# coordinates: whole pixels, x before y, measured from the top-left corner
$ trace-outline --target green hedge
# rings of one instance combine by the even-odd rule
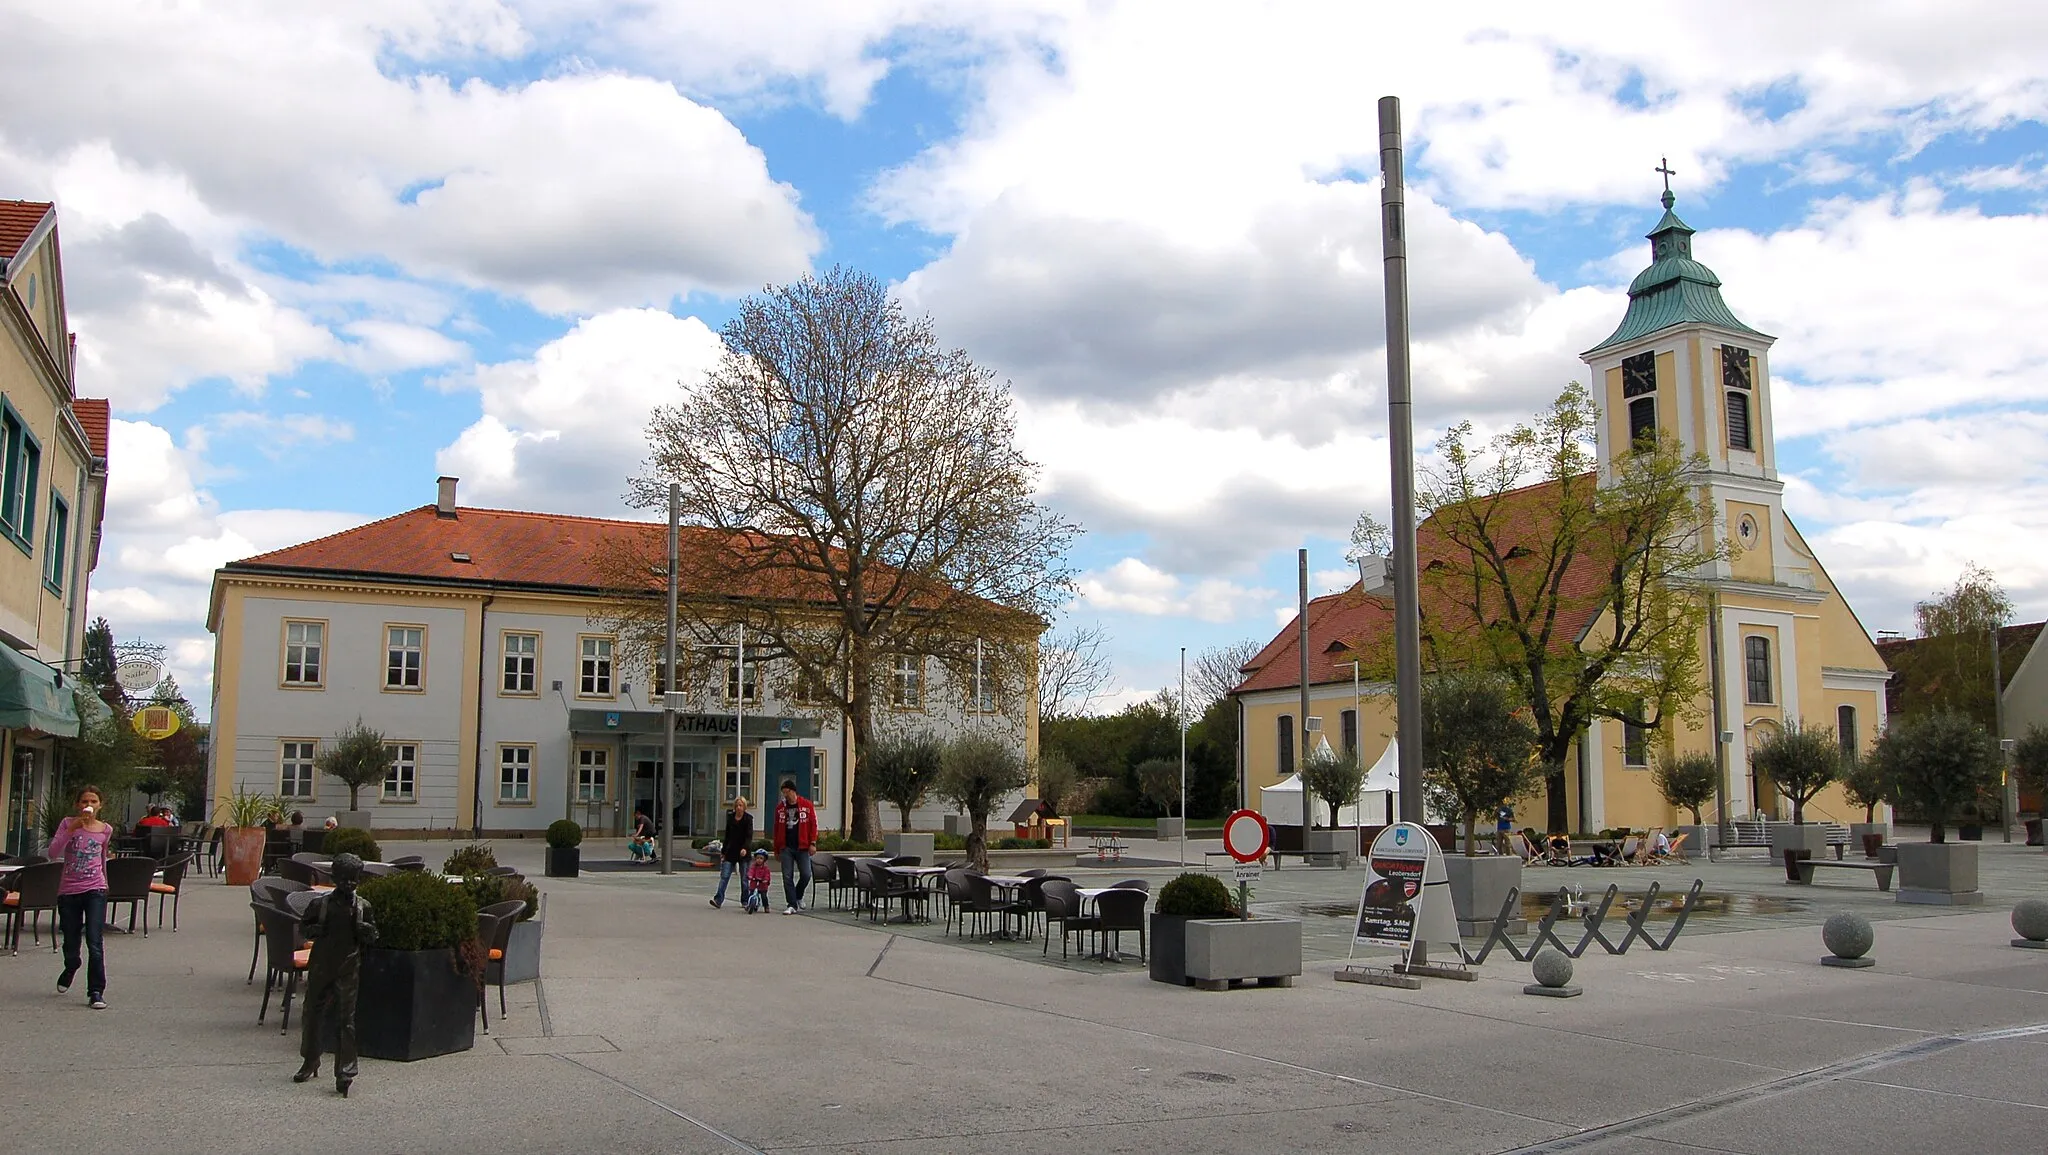
[[[421,950],[458,948],[477,939],[477,908],[466,887],[452,886],[435,874],[422,871],[402,871],[395,874],[366,880],[361,887],[361,895],[371,904],[378,931],[378,947],[395,950]]]
[[[481,873],[498,865],[493,849],[487,842],[473,842],[453,851],[444,861],[443,874],[464,877]]]
[[[1207,918],[1227,917],[1236,913],[1231,894],[1221,881],[1208,874],[1187,872],[1168,882],[1161,890],[1154,911],[1161,915]]]
[[[344,853],[354,853],[365,861],[383,861],[381,847],[368,830],[352,827],[340,827],[325,833],[320,852],[331,858]]]

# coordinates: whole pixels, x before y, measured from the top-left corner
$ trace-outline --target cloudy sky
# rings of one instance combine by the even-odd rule
[[[837,262],[867,268],[1013,384],[1047,501],[1086,526],[1073,619],[1106,627],[1126,695],[1170,681],[1178,649],[1270,634],[1292,605],[1294,548],[1311,548],[1318,592],[1342,582],[1344,538],[1358,511],[1388,502],[1374,101],[1401,95],[1408,125],[1418,436],[1465,417],[1492,428],[1542,406],[1619,319],[1669,156],[1682,213],[1740,317],[1774,335],[1775,407],[1790,509],[1871,630],[1910,628],[1911,605],[1975,559],[1995,571],[2028,616],[2048,612],[2048,119],[2048,6],[1971,1],[1574,5],[1567,19],[1542,6],[1064,2],[684,2],[0,0],[11,49],[0,87],[0,196],[57,200],[83,392],[114,399],[112,500],[93,602],[122,636],[164,641],[189,689],[205,686],[207,580],[220,563],[431,501],[437,473],[460,475],[464,503],[620,516],[645,413],[707,364],[738,296]]]

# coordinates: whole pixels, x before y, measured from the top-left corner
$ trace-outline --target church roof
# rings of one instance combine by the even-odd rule
[[[1691,257],[1692,230],[1673,211],[1674,197],[1668,190],[1663,194],[1664,214],[1647,238],[1652,242],[1652,264],[1636,276],[1629,289],[1630,304],[1617,330],[1583,355],[1589,357],[1601,351],[1671,327],[1686,324],[1705,324],[1739,333],[1768,337],[1738,320],[1721,297],[1721,281],[1711,269]]]

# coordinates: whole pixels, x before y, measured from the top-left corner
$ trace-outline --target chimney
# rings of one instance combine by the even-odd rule
[[[445,519],[453,519],[457,518],[456,505],[456,496],[459,479],[451,476],[442,476],[437,479],[438,490],[436,505],[437,517]]]

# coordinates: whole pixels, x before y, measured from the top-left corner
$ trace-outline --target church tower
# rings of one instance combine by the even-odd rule
[[[1628,310],[1613,334],[1583,354],[1593,392],[1603,404],[1597,450],[1602,478],[1642,437],[1673,436],[1687,454],[1703,454],[1708,464],[1707,485],[1719,533],[1734,537],[1740,555],[1707,577],[1811,589],[1815,579],[1804,550],[1791,546],[1776,463],[1767,354],[1775,339],[1741,322],[1723,301],[1719,276],[1692,256],[1693,230],[1673,212],[1675,199],[1668,186],[1661,198],[1665,212],[1650,233],[1651,263],[1630,283]]]

